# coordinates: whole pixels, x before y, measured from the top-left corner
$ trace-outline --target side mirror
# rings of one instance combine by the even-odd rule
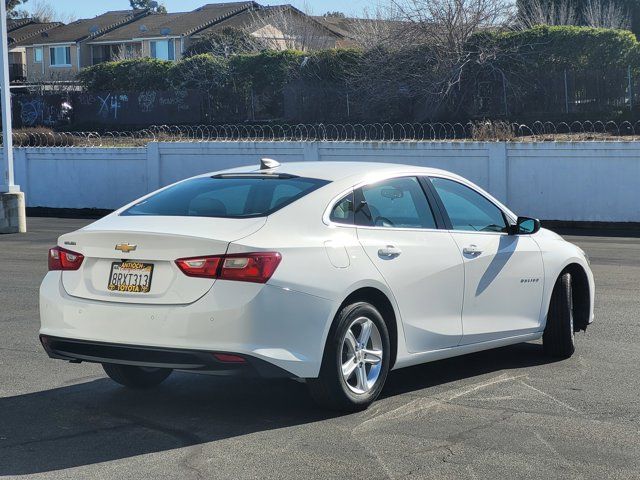
[[[511,225],[509,233],[512,235],[522,234],[527,235],[534,234],[540,230],[541,224],[539,220],[537,219],[526,217],[518,217],[516,225]]]

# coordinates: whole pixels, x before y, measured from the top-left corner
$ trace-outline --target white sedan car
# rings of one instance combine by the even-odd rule
[[[230,375],[238,374],[305,379],[314,398],[324,406],[345,410],[365,409],[380,394],[389,370],[541,338],[546,354],[567,358],[574,352],[574,332],[586,329],[593,319],[594,280],[584,251],[541,227],[538,220],[517,216],[482,189],[461,177],[442,170],[383,163],[312,162],[281,164],[265,158],[260,167],[246,167],[189,178],[150,194],[77,231],[62,236],[49,253],[49,271],[40,287],[41,341],[49,356],[74,362],[99,362],[112,379],[128,387],[149,387],[159,384],[174,370]]]

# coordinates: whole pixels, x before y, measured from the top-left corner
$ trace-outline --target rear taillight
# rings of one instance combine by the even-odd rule
[[[220,275],[220,279],[260,283],[266,283],[272,276],[281,261],[281,254],[274,252],[265,252],[263,253],[256,253],[229,255],[225,256],[221,268]]]
[[[219,266],[222,260],[220,256],[209,256],[211,257],[188,258],[176,260],[176,263],[185,275],[193,277],[210,278],[217,278]]]
[[[176,260],[177,265],[185,275],[196,277],[260,283],[266,283],[271,277],[281,261],[281,255],[276,252],[258,252],[253,253],[187,258]]]
[[[49,250],[48,263],[48,267],[50,271],[57,270],[78,270],[82,264],[84,257],[83,255],[60,247],[54,247]]]

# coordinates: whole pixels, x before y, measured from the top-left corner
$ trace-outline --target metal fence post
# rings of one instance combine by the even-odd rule
[[[253,87],[251,87],[251,120],[254,121],[255,121],[255,99]]]
[[[630,111],[634,110],[633,109],[633,102],[634,100],[633,89],[632,70],[631,65],[628,65],[628,81],[629,103]]]
[[[349,93],[347,90],[346,95],[346,100],[347,114],[347,118],[350,118],[350,104]]]
[[[505,117],[508,117],[508,107],[507,96],[506,83],[506,79],[504,73],[505,72],[501,72],[502,76],[503,92],[503,98],[505,114]]]
[[[565,96],[565,111],[568,115],[569,111],[569,103],[568,90],[568,86],[567,71],[565,68],[564,72],[564,76]]]

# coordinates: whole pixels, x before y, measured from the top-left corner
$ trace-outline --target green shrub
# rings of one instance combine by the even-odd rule
[[[273,51],[269,50],[256,54],[248,54],[238,55],[230,59],[230,67],[236,87],[249,86],[257,93],[281,91],[295,70],[299,69],[305,57],[304,53],[292,50],[280,51]]]
[[[169,73],[168,81],[172,88],[201,90],[212,94],[226,88],[229,84],[230,77],[229,64],[228,60],[223,57],[215,57],[209,54],[199,54],[187,58],[175,64],[171,69]]]
[[[361,50],[353,49],[333,49],[331,50],[322,50],[309,54],[307,62],[304,63],[304,67],[299,69],[299,77],[308,82],[328,82],[342,84],[349,80],[352,76],[361,66],[364,54]]]
[[[107,62],[86,68],[79,72],[77,78],[86,90],[94,92],[105,91],[132,91],[165,90],[169,88],[169,74],[174,65],[174,62],[148,58],[141,58],[114,62]]]
[[[638,65],[640,46],[633,33],[623,30],[569,26],[538,26],[522,31],[498,32],[486,31],[472,36],[470,48],[487,50],[491,46],[500,54],[511,59],[516,55],[521,62],[543,69],[585,69],[594,70],[631,65]]]

